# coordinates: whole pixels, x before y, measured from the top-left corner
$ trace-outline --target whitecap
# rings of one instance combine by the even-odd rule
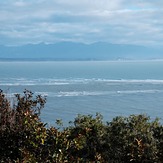
[[[152,93],[150,94],[155,93],[159,93],[163,92],[163,90],[158,90],[152,89],[154,90],[131,90],[123,91],[125,90],[119,91],[116,92],[119,94],[131,94],[144,93]]]

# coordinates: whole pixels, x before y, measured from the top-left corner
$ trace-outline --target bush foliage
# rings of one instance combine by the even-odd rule
[[[71,122],[69,126],[61,129],[59,126],[55,126],[48,128],[40,119],[40,112],[46,102],[46,98],[39,95],[35,97],[32,92],[25,90],[23,95],[19,94],[15,95],[15,104],[11,107],[10,101],[1,90],[0,93],[0,162],[11,162],[21,163],[19,162],[27,163],[31,162],[33,163],[38,162],[47,163],[55,162],[53,163],[71,162],[82,163],[86,162],[132,163],[163,163],[163,128],[158,119],[151,121],[149,116],[143,115],[132,115],[128,117],[116,117],[110,122],[104,123],[103,120],[102,115],[96,113],[96,116],[88,115],[79,115]],[[60,125],[60,120],[56,122]]]

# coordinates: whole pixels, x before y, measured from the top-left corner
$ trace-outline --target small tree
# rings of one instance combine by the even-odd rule
[[[96,114],[96,115],[95,119],[92,115],[78,115],[78,116],[73,122],[74,125],[75,126],[70,128],[70,135],[69,139],[71,140],[73,145],[69,150],[70,154],[75,158],[77,159],[77,158],[87,162],[90,161],[102,161],[101,157],[101,153],[103,150],[102,143],[102,139],[104,132],[104,126],[102,121],[102,117],[100,114]]]
[[[104,157],[109,160],[109,159],[113,158],[113,160],[111,161],[126,162],[124,163],[131,162],[137,163],[148,162],[158,162],[158,158],[157,154],[158,152],[157,145],[157,141],[154,136],[154,131],[153,129],[157,126],[159,126],[158,120],[153,121],[155,122],[150,122],[150,118],[144,115],[132,115],[127,118],[121,117],[117,117],[107,124],[106,134],[105,137],[106,145],[107,149]]]
[[[23,95],[22,96],[19,94],[15,95],[16,99],[16,104],[15,102],[14,108],[11,108],[9,100],[8,100],[3,92],[4,91],[0,91],[0,112],[1,116],[0,131],[0,141],[1,139],[0,148],[0,159],[6,161],[6,162],[10,160],[18,160],[16,159],[22,160],[26,157],[31,157],[31,156],[37,160],[40,156],[40,151],[46,137],[46,130],[45,125],[41,122],[39,117],[40,113],[40,111],[44,106],[46,99],[42,97],[39,95],[34,98],[33,93],[27,90],[25,90]]]

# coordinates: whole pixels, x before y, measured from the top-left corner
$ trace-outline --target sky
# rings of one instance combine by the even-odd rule
[[[80,42],[89,44],[95,42],[106,42],[120,44],[129,44],[149,46],[163,46],[163,0],[0,0],[0,45],[11,45],[34,44],[42,42],[47,43],[54,43],[64,41]]]

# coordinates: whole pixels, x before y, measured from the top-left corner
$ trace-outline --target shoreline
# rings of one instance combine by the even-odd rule
[[[163,60],[163,59],[118,59],[108,60],[90,59],[63,59],[47,58],[24,58],[26,59],[18,58],[0,58],[0,62],[162,62]]]

